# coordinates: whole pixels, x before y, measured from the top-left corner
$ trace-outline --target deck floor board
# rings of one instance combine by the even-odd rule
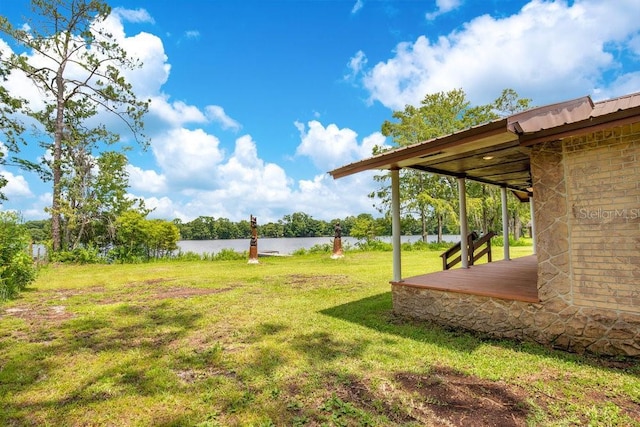
[[[394,285],[407,286],[412,287],[454,292],[528,302],[539,302],[537,286],[537,258],[535,254],[506,261],[504,260],[473,266],[466,269],[454,269],[405,278],[398,282],[390,282]]]

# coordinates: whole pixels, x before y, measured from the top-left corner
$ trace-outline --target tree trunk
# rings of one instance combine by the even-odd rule
[[[427,243],[428,242],[427,221],[426,215],[424,209],[421,209],[421,228],[422,238],[423,242]]]
[[[51,222],[52,232],[52,248],[53,252],[58,252],[61,248],[61,220],[60,207],[62,170],[61,166],[62,152],[62,145],[64,129],[64,83],[63,76],[64,64],[61,64],[56,77],[57,101],[55,124],[52,170],[53,182],[52,209],[52,218]]]
[[[520,238],[522,234],[522,224],[519,216],[516,211],[514,215],[514,239],[516,240],[520,239]]]
[[[443,233],[442,230],[443,226],[443,222],[442,215],[437,215],[437,224],[438,232],[437,239],[437,243],[442,243],[442,237]]]

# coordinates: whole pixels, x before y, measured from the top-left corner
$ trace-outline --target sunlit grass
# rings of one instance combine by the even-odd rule
[[[638,365],[624,360],[618,368],[594,358],[558,352],[529,343],[489,340],[461,331],[447,331],[434,325],[397,319],[391,311],[391,252],[351,252],[337,261],[323,254],[261,259],[257,266],[241,261],[164,262],[134,265],[48,266],[28,292],[0,307],[0,425],[412,425],[423,425],[426,416],[435,425],[439,418],[426,407],[437,400],[408,389],[398,378],[428,378],[431,368],[448,369],[518,392],[530,425],[639,425],[640,385]],[[440,252],[412,251],[403,254],[404,277],[441,269]],[[531,247],[513,247],[512,257],[531,254]],[[502,248],[496,248],[494,259],[501,259]]]

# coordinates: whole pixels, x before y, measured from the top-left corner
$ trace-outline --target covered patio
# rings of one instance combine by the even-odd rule
[[[533,218],[533,193],[530,160],[531,148],[520,143],[520,134],[533,126],[539,126],[538,112],[533,110],[411,146],[394,149],[373,157],[341,167],[330,172],[335,179],[372,169],[389,170],[391,175],[392,207],[393,278],[390,282],[396,286],[409,286],[456,292],[529,302],[538,302],[537,287],[537,265],[535,256],[529,257],[527,261],[509,262],[510,258],[508,227],[503,227],[502,234],[504,245],[503,262],[470,267],[468,245],[460,245],[461,269],[449,270],[403,279],[402,272],[400,235],[400,170],[405,168],[452,177],[457,180],[459,200],[460,236],[468,236],[466,189],[466,181],[470,180],[497,186],[501,189],[502,223],[508,225],[507,193],[511,192],[522,202],[529,202]],[[586,100],[580,99],[556,105],[559,110],[570,110],[582,105]],[[535,254],[535,229],[534,231],[534,250]]]
[[[503,260],[495,262],[470,266],[469,268],[448,270],[405,278],[399,281],[391,281],[392,285],[451,292],[533,303],[539,303],[537,284],[537,259],[535,255],[529,255],[507,261]]]

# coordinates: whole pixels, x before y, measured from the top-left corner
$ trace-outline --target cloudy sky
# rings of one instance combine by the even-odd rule
[[[379,133],[382,122],[409,103],[417,105],[426,94],[462,87],[473,105],[490,102],[508,87],[542,105],[588,95],[599,100],[640,91],[640,4],[637,0],[530,1],[490,0],[395,1],[391,0],[185,0],[178,2],[151,0],[111,0],[113,11],[106,25],[131,55],[139,57],[145,66],[127,75],[139,97],[153,100],[145,123],[151,142],[149,149],[129,151],[130,194],[144,199],[157,218],[190,220],[202,215],[240,220],[255,214],[260,222],[276,221],[286,214],[302,211],[318,219],[328,220],[366,212],[376,213],[367,194],[376,187],[367,173],[334,181],[326,171],[369,156],[374,145],[391,144]],[[0,168],[0,172],[10,181],[4,192],[9,199],[0,209],[21,211],[25,219],[45,218],[44,208],[50,204],[50,184],[16,168]],[[1,1],[0,13],[19,26],[29,11],[28,1]],[[23,79],[15,74],[5,86],[38,104],[42,96]],[[0,52],[23,52],[0,36]],[[33,160],[44,154],[34,144],[22,153]]]

